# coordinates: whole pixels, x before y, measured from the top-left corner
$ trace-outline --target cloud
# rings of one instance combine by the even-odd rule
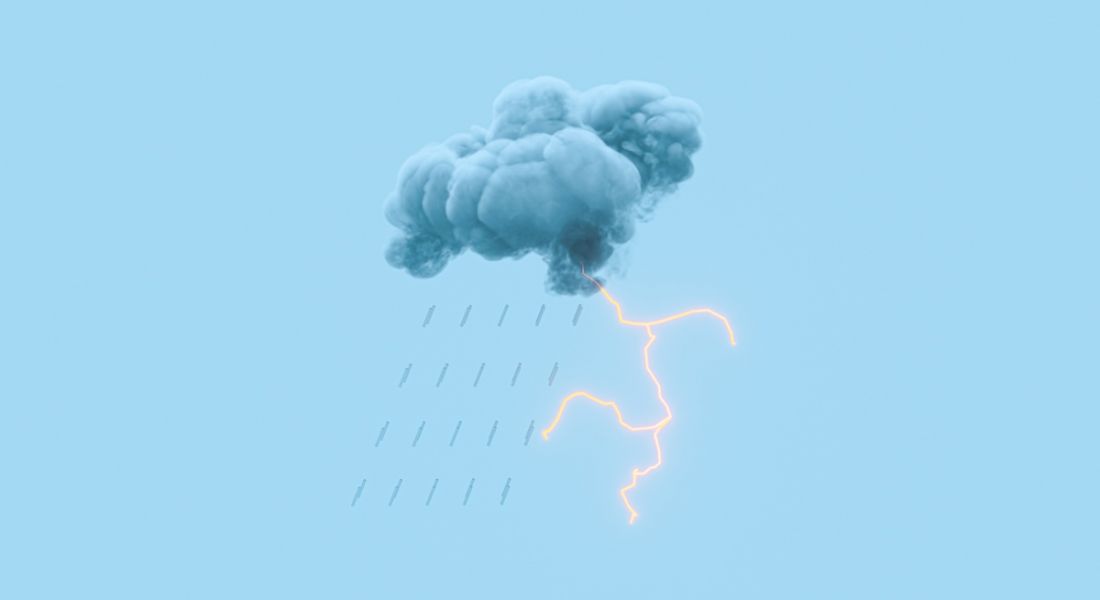
[[[595,289],[581,274],[581,265],[592,275],[607,263],[617,247],[632,238],[635,225],[694,171],[690,156],[700,148],[700,108],[692,101],[670,95],[666,89],[655,84],[631,81],[595,87],[582,93],[556,78],[542,77],[510,83],[493,102],[493,116],[488,129],[477,127],[415,153],[400,169],[397,185],[384,206],[387,220],[402,231],[385,250],[388,263],[417,277],[433,277],[454,257],[468,248],[489,260],[520,257],[535,251],[548,263],[547,289],[559,294],[590,293]]]

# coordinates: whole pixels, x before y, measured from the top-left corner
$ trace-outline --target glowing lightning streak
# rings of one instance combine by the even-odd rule
[[[558,425],[569,402],[578,397],[583,397],[601,406],[608,407],[614,412],[619,425],[631,432],[651,431],[656,451],[656,462],[643,469],[636,467],[632,469],[631,482],[619,490],[619,494],[630,515],[629,521],[632,525],[639,514],[630,503],[627,493],[636,487],[639,479],[647,475],[661,466],[663,461],[659,435],[661,431],[672,419],[671,408],[664,396],[662,385],[651,367],[649,353],[650,348],[657,338],[653,331],[653,327],[694,315],[705,314],[718,319],[726,329],[731,346],[735,345],[734,333],[726,317],[709,308],[692,309],[653,321],[637,321],[629,320],[624,317],[621,305],[599,282],[582,271],[583,275],[597,287],[602,295],[615,309],[619,323],[627,326],[644,328],[649,338],[643,349],[643,358],[645,370],[655,386],[658,399],[665,411],[665,417],[653,424],[636,426],[626,422],[619,407],[614,401],[604,400],[584,391],[573,392],[563,398],[553,421],[541,433],[544,440],[548,440],[550,434]]]

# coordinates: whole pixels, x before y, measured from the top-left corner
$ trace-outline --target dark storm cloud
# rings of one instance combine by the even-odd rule
[[[490,260],[520,257],[534,251],[548,262],[547,288],[558,293],[590,293],[594,289],[580,273],[581,264],[592,275],[605,265],[617,246],[631,239],[636,221],[654,207],[657,201],[692,174],[691,155],[700,148],[700,109],[693,101],[671,96],[662,86],[641,82],[623,82],[579,92],[557,78],[541,77],[508,85],[493,102],[493,117],[488,129],[476,128],[425,148],[408,159],[399,171],[397,187],[386,202],[385,217],[402,232],[386,249],[387,262],[418,277],[430,277],[440,272],[453,257],[468,248]]]

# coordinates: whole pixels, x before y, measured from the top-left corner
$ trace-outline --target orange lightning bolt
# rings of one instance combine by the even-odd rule
[[[656,461],[643,469],[636,467],[632,469],[630,483],[619,490],[619,494],[630,515],[629,520],[630,524],[634,523],[638,515],[626,494],[636,487],[639,479],[659,468],[662,464],[662,452],[659,437],[661,431],[672,419],[671,407],[664,396],[662,385],[651,367],[649,351],[657,337],[652,328],[693,315],[708,315],[720,321],[726,329],[731,346],[735,345],[734,334],[727,318],[721,314],[709,308],[690,309],[667,317],[651,321],[637,321],[629,320],[624,317],[621,305],[607,290],[603,285],[582,270],[582,274],[595,285],[603,296],[615,309],[619,323],[632,327],[641,327],[645,329],[648,339],[643,349],[643,360],[645,369],[656,388],[657,397],[665,412],[665,416],[655,423],[647,425],[632,425],[625,420],[619,407],[614,401],[604,400],[584,391],[573,392],[563,398],[552,422],[541,433],[545,440],[549,440],[549,435],[558,425],[569,402],[578,397],[586,398],[601,406],[608,407],[613,411],[620,426],[632,432],[651,432],[656,452]]]

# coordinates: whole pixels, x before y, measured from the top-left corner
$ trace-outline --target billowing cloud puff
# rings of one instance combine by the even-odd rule
[[[654,207],[657,201],[692,174],[691,155],[700,148],[700,108],[689,100],[672,96],[662,86],[641,82],[623,82],[579,92],[557,78],[543,77],[510,83],[493,102],[493,117],[488,129],[478,127],[421,150],[406,161],[399,172],[397,186],[385,204],[386,218],[402,232],[386,249],[387,262],[418,277],[431,277],[440,272],[451,258],[468,248],[488,259],[517,258],[535,251],[548,262],[547,289],[559,293],[590,293],[595,289],[581,274],[581,266],[591,275],[605,265],[617,246],[631,239],[636,221]]]

